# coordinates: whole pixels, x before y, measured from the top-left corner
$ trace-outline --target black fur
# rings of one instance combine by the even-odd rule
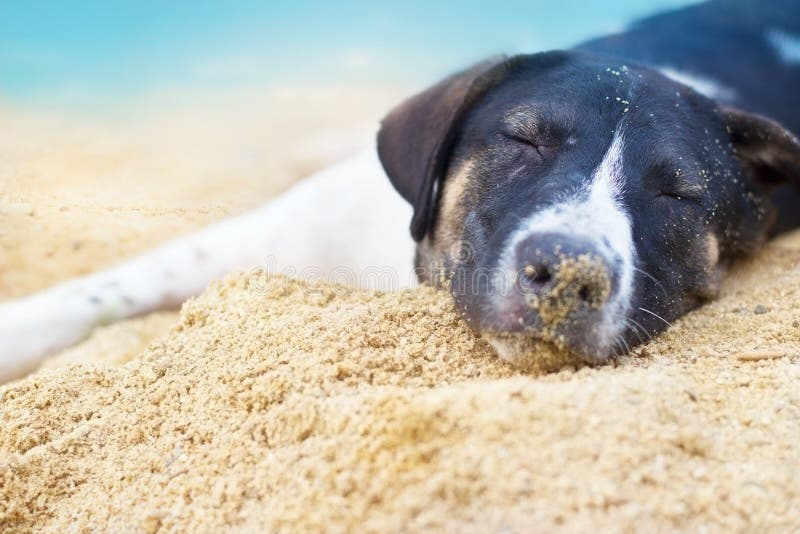
[[[794,135],[800,130],[800,65],[784,63],[764,39],[768,28],[800,33],[800,4],[794,1],[714,1],[640,21],[625,33],[585,43],[571,50],[521,56],[455,76],[403,105],[387,118],[379,136],[380,157],[397,190],[416,207],[412,233],[419,242],[418,257],[423,278],[438,285],[442,270],[452,277],[450,286],[457,303],[472,326],[482,332],[535,332],[542,325],[536,311],[519,303],[510,319],[507,306],[497,309],[492,279],[475,274],[496,268],[506,243],[523,219],[579,188],[600,162],[618,128],[625,129],[624,202],[632,223],[638,270],[648,273],[636,275],[632,306],[625,319],[642,327],[649,336],[714,294],[722,264],[756,249],[770,233],[800,225],[800,145]],[[593,330],[593,315],[587,313],[558,332],[562,344],[594,362],[604,359],[611,350],[600,344]],[[714,80],[733,90],[733,97],[724,102],[711,100],[661,75],[655,67],[670,67]],[[458,193],[459,210],[442,215],[444,179],[467,162],[471,165],[468,185]],[[628,328],[624,338],[629,346],[643,340],[638,329]],[[455,243],[470,243],[467,256],[452,252]],[[509,124],[507,113],[521,109],[524,120]],[[718,243],[719,259],[709,252]]]

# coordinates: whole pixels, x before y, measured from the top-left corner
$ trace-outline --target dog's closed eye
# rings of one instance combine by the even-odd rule
[[[664,163],[654,167],[649,174],[649,180],[656,199],[662,199],[673,201],[700,203],[703,192],[702,187],[692,183],[687,178],[681,170],[675,170],[674,166],[668,163]]]
[[[524,150],[535,156],[538,161],[543,162],[553,158],[557,155],[559,146],[553,139],[538,139],[538,136],[525,135],[513,132],[504,132],[504,136]]]
[[[680,183],[667,183],[663,184],[656,189],[655,198],[660,199],[687,204],[702,205],[702,188],[688,184]]]
[[[656,198],[685,202],[691,202],[696,200],[693,198],[669,189],[657,190]]]

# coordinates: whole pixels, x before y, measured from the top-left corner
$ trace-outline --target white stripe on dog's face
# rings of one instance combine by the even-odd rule
[[[635,255],[630,218],[621,200],[624,184],[624,138],[619,128],[601,162],[594,171],[590,181],[568,198],[533,214],[522,222],[519,228],[511,235],[501,260],[501,268],[508,274],[515,273],[515,254],[518,244],[533,234],[556,232],[565,235],[567,239],[573,236],[577,239],[588,240],[617,274],[619,282],[616,292],[605,306],[603,313],[603,323],[598,329],[601,339],[597,340],[600,350],[607,348],[624,328],[622,322],[629,309],[633,287],[633,279]]]
[[[662,67],[659,70],[664,76],[693,89],[697,92],[711,99],[726,102],[732,102],[736,100],[736,93],[732,88],[728,87],[713,79],[695,74],[691,74],[669,67]]]

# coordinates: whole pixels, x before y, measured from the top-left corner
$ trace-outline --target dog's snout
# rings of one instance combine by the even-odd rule
[[[519,282],[524,289],[534,292],[544,292],[553,279],[553,273],[555,269],[555,264],[542,258],[530,258],[530,260],[523,262],[524,266],[520,271],[519,276]]]
[[[590,243],[575,237],[556,233],[540,233],[531,235],[519,243],[516,249],[517,283],[520,293],[528,299],[532,307],[538,308],[539,314],[545,323],[549,319],[564,319],[571,314],[585,308],[600,309],[609,297],[611,282],[610,269],[606,262]]]

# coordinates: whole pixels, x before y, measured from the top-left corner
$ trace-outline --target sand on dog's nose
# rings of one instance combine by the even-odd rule
[[[606,265],[598,256],[585,254],[575,257],[563,257],[554,272],[554,283],[545,296],[534,293],[526,294],[529,305],[537,311],[545,327],[558,326],[567,320],[570,314],[585,305],[595,309],[601,308],[608,298],[611,288],[611,281]]]

